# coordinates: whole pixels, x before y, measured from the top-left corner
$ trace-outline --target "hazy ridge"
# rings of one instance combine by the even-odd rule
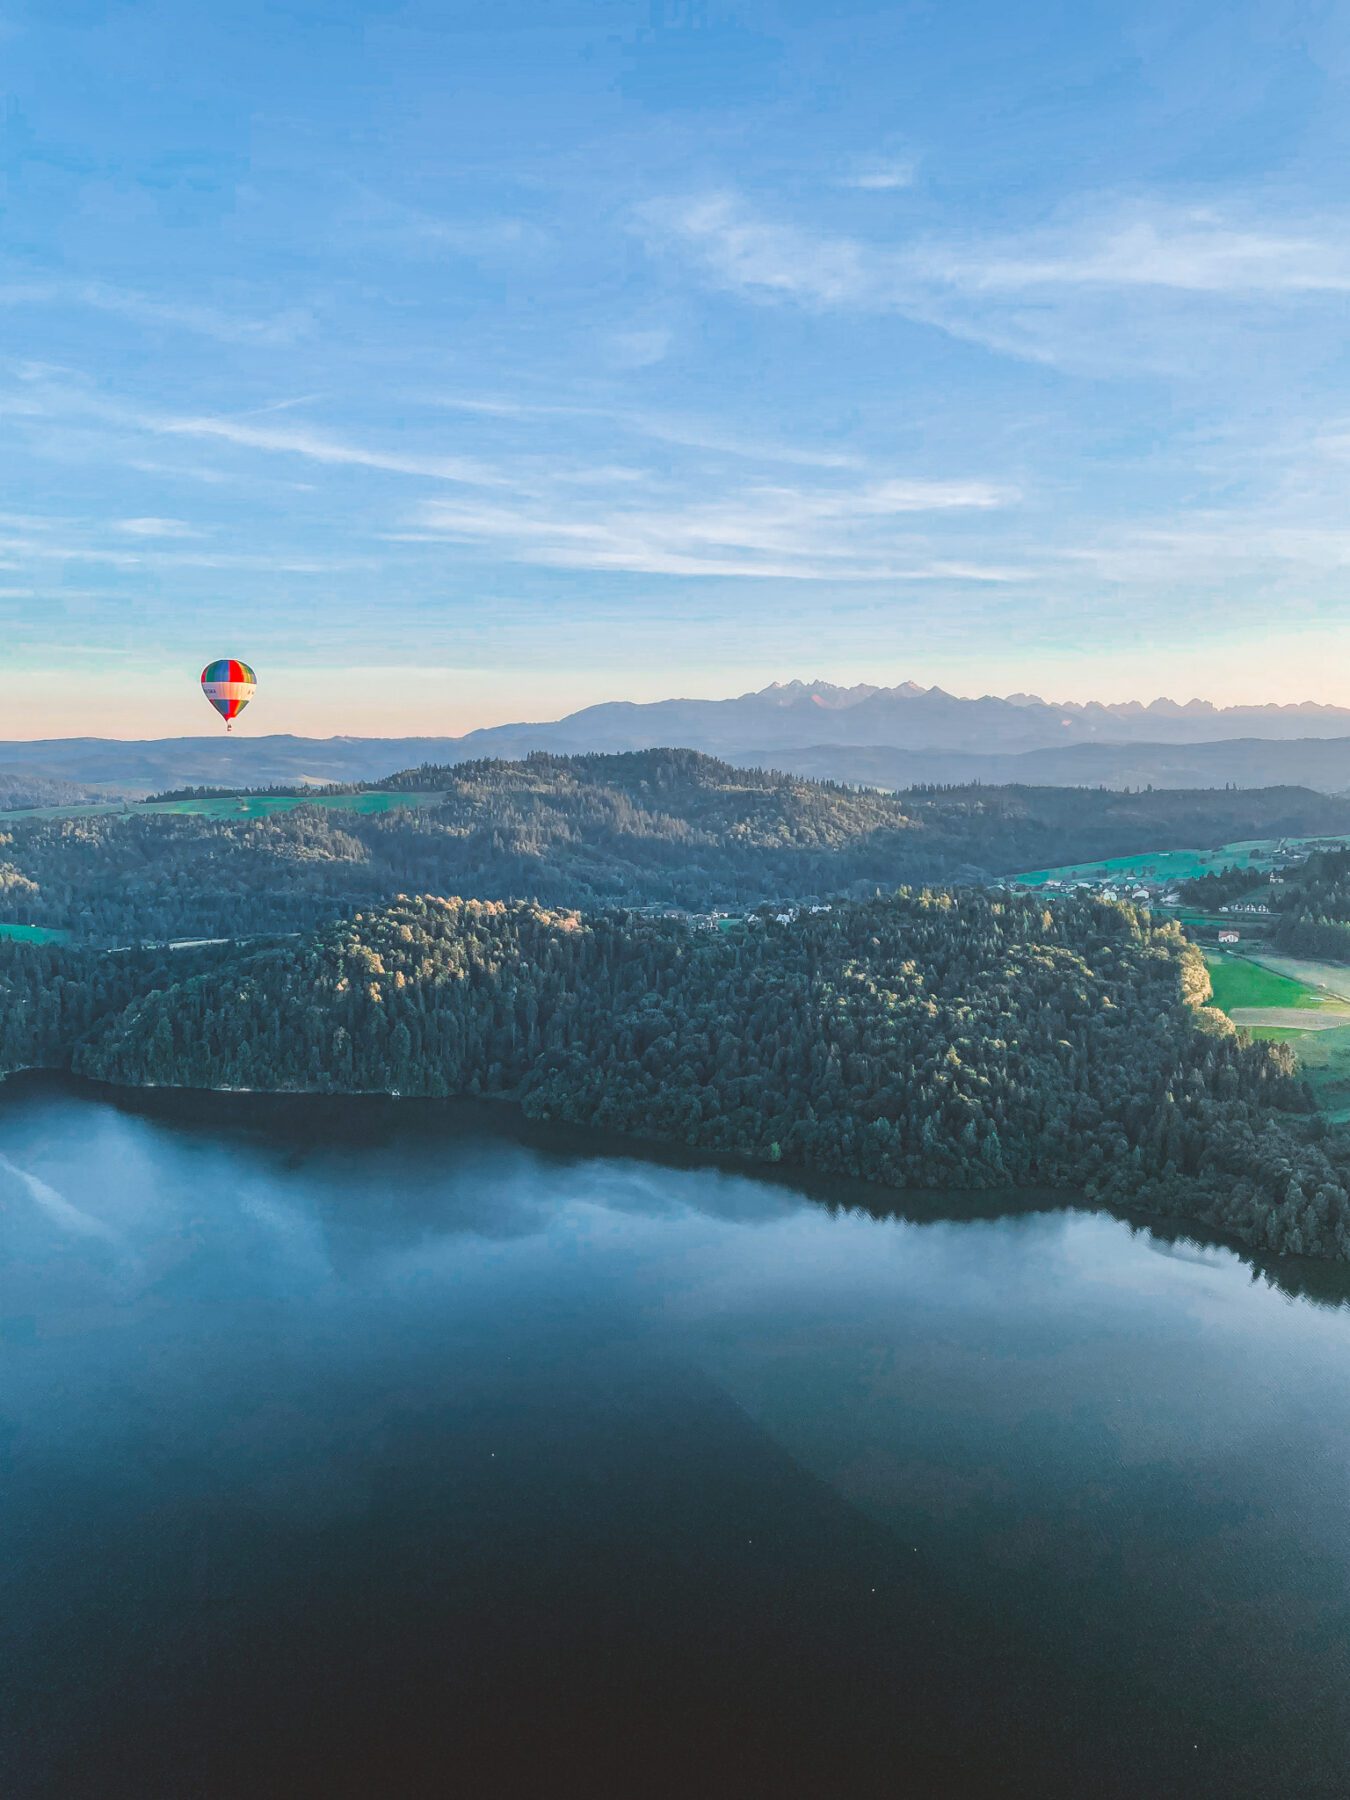
[[[0,742],[0,784],[20,796],[10,804],[43,804],[41,783],[72,783],[133,796],[191,783],[231,786],[379,780],[395,769],[489,757],[515,761],[535,751],[570,754],[684,747],[715,755],[741,767],[769,767],[823,779],[896,788],[933,783],[1093,786],[1113,788],[1302,785],[1328,792],[1350,791],[1350,709],[1315,704],[1218,708],[1205,701],[1054,705],[1030,695],[966,699],[907,683],[888,689],[794,682],[727,699],[603,703],[552,721],[500,725],[455,736],[305,738],[287,734],[211,736],[140,740],[79,738]]]

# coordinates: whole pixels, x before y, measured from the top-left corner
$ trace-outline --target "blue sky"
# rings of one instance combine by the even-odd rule
[[[1346,593],[1349,573],[1350,9],[1344,5],[821,4],[821,0],[493,0],[493,4],[0,0],[0,615],[8,666],[6,736],[210,730],[194,677],[208,658],[243,655],[261,674],[250,730],[436,732],[557,713],[599,698],[731,693],[778,678],[937,682],[958,692],[1034,690],[1056,698],[1350,699]]]

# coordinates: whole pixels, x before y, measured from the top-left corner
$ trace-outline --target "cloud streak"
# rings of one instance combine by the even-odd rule
[[[141,325],[174,328],[227,343],[267,347],[288,345],[309,329],[312,322],[310,314],[299,308],[262,318],[249,318],[195,302],[168,301],[96,281],[0,280],[0,307],[79,307],[117,316]]]
[[[1193,587],[1244,579],[1252,584],[1271,572],[1296,571],[1307,577],[1338,575],[1350,566],[1350,529],[1291,519],[1253,517],[1249,514],[1201,514],[1180,521],[1142,525],[1128,533],[1109,532],[1093,543],[1065,548],[1059,555],[1066,563],[1087,568],[1106,581],[1172,590],[1179,581]]]
[[[731,192],[646,204],[637,215],[638,228],[652,250],[685,259],[707,282],[755,302],[793,302],[817,310],[893,312],[994,349],[1033,360],[1168,358],[1175,332],[1253,310],[1337,300],[1350,292],[1350,232],[1344,219],[1270,220],[1239,209],[1180,204],[1169,200],[1097,201],[1031,230],[949,236],[915,234],[896,242],[841,235],[767,217]]]
[[[860,162],[840,180],[840,185],[864,191],[899,191],[913,186],[917,176],[917,165],[912,159],[896,158],[874,158]]]
[[[28,385],[23,414],[49,420],[89,418],[110,429],[108,453],[128,464],[118,434],[214,441],[246,451],[299,457],[337,469],[387,472],[421,484],[424,498],[404,507],[400,528],[380,530],[378,542],[459,544],[510,562],[545,568],[649,574],[854,581],[939,579],[1000,582],[1023,578],[1017,568],[970,553],[969,527],[945,527],[940,545],[928,538],[939,520],[966,520],[1003,512],[1021,503],[1017,486],[979,477],[940,477],[867,471],[845,455],[739,441],[698,424],[635,417],[632,432],[701,452],[668,469],[581,463],[538,454],[527,425],[530,448],[493,459],[383,450],[269,414],[180,416],[144,413],[76,387]],[[169,562],[157,541],[201,534],[189,520],[149,513],[111,521],[108,528],[120,538],[144,540],[144,549],[73,540],[67,528],[60,545],[20,532],[0,549],[37,561],[83,560],[130,568],[149,558]],[[724,459],[759,456],[768,462],[760,481],[728,483]],[[824,469],[830,478],[792,483],[768,474],[774,461]],[[204,552],[180,554],[183,567],[262,566]],[[462,490],[454,497],[427,497],[428,481]],[[298,570],[293,554],[281,553],[277,567]]]
[[[111,548],[89,542],[72,543],[43,538],[0,538],[0,566],[16,570],[29,563],[86,563],[127,570],[137,569],[174,568],[210,570],[251,570],[266,573],[325,574],[374,566],[370,558],[350,557],[339,558],[298,556],[282,551],[273,554],[251,553],[166,551],[148,545],[137,549]]]
[[[577,401],[538,402],[501,397],[449,395],[437,395],[432,403],[447,410],[506,421],[567,420],[599,421],[626,435],[746,461],[827,469],[862,468],[864,459],[854,452],[794,443],[743,433],[706,419],[634,411],[620,407]]]
[[[148,539],[188,539],[200,537],[204,534],[201,529],[183,520],[159,517],[137,517],[117,520],[113,528],[123,535]]]
[[[161,435],[216,440],[240,447],[297,456],[331,466],[356,467],[474,485],[498,486],[503,478],[486,464],[467,457],[431,456],[370,448],[308,428],[259,426],[231,417],[170,417],[139,414],[136,421],[148,430]]]
[[[854,581],[952,580],[1002,582],[1023,578],[1019,570],[938,553],[903,525],[917,515],[992,511],[1016,503],[1016,491],[981,482],[890,479],[847,489],[748,488],[724,501],[626,507],[601,504],[567,510],[520,504],[477,505],[435,499],[417,508],[401,541],[448,541],[492,550],[515,561],[553,568],[663,575]]]

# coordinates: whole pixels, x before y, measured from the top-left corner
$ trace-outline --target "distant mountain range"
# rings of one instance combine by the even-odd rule
[[[744,766],[774,766],[809,777],[884,788],[979,782],[987,785],[1086,786],[1114,789],[1301,786],[1332,794],[1350,793],[1350,737],[1279,741],[1250,737],[1190,745],[1159,742],[1127,745],[1085,744],[1013,754],[944,753],[827,745],[772,752],[748,751],[730,759]]]
[[[586,708],[548,725],[507,725],[471,732],[459,741],[463,755],[516,756],[534,747],[560,751],[640,749],[666,745],[688,746],[719,755],[742,755],[748,746],[770,751],[831,745],[967,753],[1014,753],[1087,743],[1200,743],[1245,736],[1279,740],[1350,735],[1350,710],[1316,703],[1219,708],[1208,702],[1051,703],[1029,694],[964,698],[909,682],[888,688],[794,681],[722,701],[670,699],[651,703],[610,702]]]
[[[1029,694],[967,699],[906,683],[890,688],[793,682],[728,699],[601,703],[552,722],[495,726],[454,738],[330,738],[221,736],[134,741],[77,738],[0,744],[0,783],[18,789],[20,779],[73,783],[131,796],[187,784],[234,786],[375,780],[406,766],[489,757],[515,760],[535,750],[570,753],[682,746],[704,751],[741,766],[776,767],[810,776],[884,787],[971,781],[1122,788],[1305,785],[1327,792],[1350,791],[1350,708],[1306,704],[1219,708],[1200,700],[1056,705]]]

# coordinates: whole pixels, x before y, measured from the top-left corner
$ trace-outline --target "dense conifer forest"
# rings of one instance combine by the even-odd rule
[[[1227,905],[1246,899],[1271,898],[1269,875],[1265,872],[1248,868],[1229,868],[1210,872],[1179,884],[1178,892],[1185,903],[1207,913],[1215,913]]]
[[[0,833],[0,919],[66,929],[81,941],[109,945],[303,930],[408,891],[531,899],[550,906],[706,909],[886,892],[906,883],[964,883],[1062,862],[1285,833],[1350,829],[1350,804],[1296,789],[1123,794],[1073,789],[931,789],[896,795],[815,782],[771,772],[738,770],[695,752],[674,750],[421,768],[389,779],[388,788],[437,796],[431,804],[377,813],[305,804],[263,819],[133,813],[11,821]]]
[[[1275,934],[1278,945],[1293,954],[1323,960],[1350,962],[1350,851],[1331,851],[1314,854],[1301,868],[1287,870],[1283,893],[1278,888],[1280,915]]]
[[[1127,906],[1082,899],[1047,908],[1032,897],[906,890],[892,896],[719,931],[621,912],[590,915],[523,902],[403,899],[288,944],[125,956],[8,944],[0,950],[4,1065],[65,1067],[112,1082],[300,1091],[494,1095],[519,1101],[530,1114],[896,1185],[968,1188],[1032,1186],[1078,1190],[1123,1208],[1202,1219],[1262,1250],[1350,1256],[1350,1152],[1314,1112],[1284,1046],[1248,1043],[1208,1007],[1205,965],[1175,926],[1158,926]]]

